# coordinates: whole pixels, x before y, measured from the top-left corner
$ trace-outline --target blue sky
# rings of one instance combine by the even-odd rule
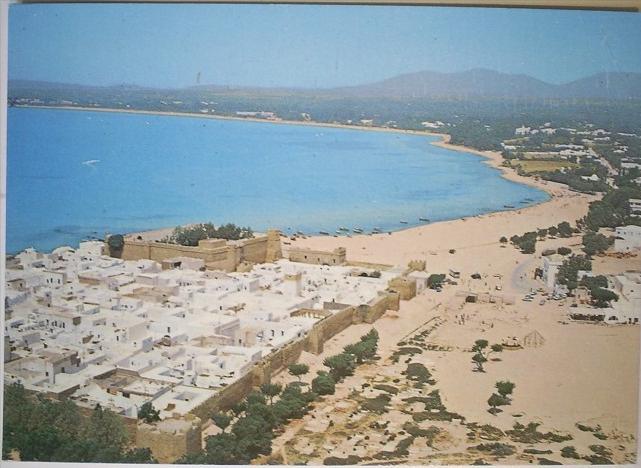
[[[450,72],[482,67],[510,73],[524,73],[552,83],[561,83],[603,71],[641,71],[641,14],[611,12],[414,7],[257,5],[172,5],[150,4],[74,5],[17,5],[9,7],[9,78],[101,85],[126,83],[159,87],[179,87],[197,84],[322,87],[368,83],[403,73],[427,70]]]

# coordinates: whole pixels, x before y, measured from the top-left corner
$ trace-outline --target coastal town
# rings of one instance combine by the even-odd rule
[[[305,466],[639,465],[641,354],[641,17],[635,6],[595,4],[583,9],[568,1],[555,6],[471,6],[251,3],[41,3],[0,1],[1,98],[6,107],[0,114],[0,219],[0,293],[3,321],[2,466],[56,464],[270,465]]]
[[[415,441],[427,435],[419,424],[401,451],[392,437],[381,439],[379,453],[362,439],[372,431],[372,415],[388,414],[387,403],[406,413],[399,395],[420,400],[423,391],[390,384],[406,373],[401,367],[413,363],[431,373],[440,402],[469,424],[488,424],[506,437],[515,422],[531,419],[571,441],[577,427],[597,427],[607,459],[618,463],[634,461],[639,315],[641,308],[641,227],[635,224],[598,228],[590,239],[576,226],[590,222],[590,206],[600,202],[597,184],[606,183],[608,192],[620,190],[616,182],[639,184],[638,164],[615,137],[611,143],[621,157],[617,167],[594,149],[588,136],[612,135],[599,129],[580,133],[584,146],[558,144],[543,157],[510,141],[503,152],[478,152],[510,179],[537,186],[552,195],[551,201],[539,205],[432,224],[391,233],[285,234],[273,231],[243,240],[203,239],[193,248],[172,244],[167,230],[81,242],[78,248],[60,247],[47,254],[29,249],[7,259],[5,286],[5,382],[51,398],[68,400],[87,410],[103,407],[127,420],[134,446],[149,449],[156,460],[167,463],[199,454],[220,431],[214,414],[223,414],[256,389],[270,382],[289,386],[299,380],[291,366],[304,365],[306,382],[324,368],[323,360],[373,325],[380,337],[378,359],[360,367],[329,395],[304,417],[292,420],[263,455],[285,463],[356,463],[367,460],[389,460],[388,452],[408,463],[532,462],[537,460],[531,447],[510,445],[506,453],[470,449],[464,436],[456,437],[449,417],[430,430],[448,443],[419,448]],[[532,399],[533,375],[523,374],[520,362],[562,361],[549,380],[562,379],[586,353],[594,353],[594,368],[568,386],[564,395],[542,400]],[[516,384],[513,411],[497,415],[484,410],[489,375],[496,369]],[[560,171],[595,171],[578,178],[595,186],[587,193],[541,178],[529,166],[534,161],[560,165]],[[488,362],[481,378],[469,373],[469,349],[477,339],[490,340],[501,353]],[[611,372],[624,372],[616,390],[625,405],[613,404],[612,388],[596,388]],[[359,437],[337,440],[326,424],[358,426]],[[626,222],[641,219],[641,199],[623,199]],[[418,420],[390,414],[387,432],[404,431]],[[523,145],[536,129],[521,127],[514,132]],[[612,339],[626,346],[617,356],[609,355]],[[362,405],[372,397],[387,402],[375,410]],[[546,123],[538,131],[553,136],[556,130]],[[478,391],[461,392],[459,378]],[[574,400],[571,415],[560,409],[569,400]],[[151,406],[158,413],[152,422],[144,416]],[[591,386],[591,396],[580,396],[582,386]],[[577,344],[585,339],[592,343],[589,350]],[[534,231],[534,241],[525,241],[528,229]],[[569,459],[586,460],[595,453]],[[296,434],[297,444],[286,444]]]

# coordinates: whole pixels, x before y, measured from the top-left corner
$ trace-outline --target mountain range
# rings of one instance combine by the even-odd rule
[[[527,75],[503,73],[486,69],[474,69],[462,72],[447,73],[428,71],[404,74],[369,84],[331,88],[272,88],[201,85],[178,89],[156,89],[132,85],[126,85],[102,87],[21,80],[9,80],[9,97],[18,97],[25,92],[32,91],[46,92],[48,90],[58,93],[68,91],[76,95],[85,91],[94,93],[103,91],[121,94],[144,92],[159,93],[163,91],[173,95],[206,93],[221,94],[237,94],[263,96],[293,95],[350,98],[434,99],[447,98],[472,99],[479,98],[542,99],[583,99],[634,100],[641,99],[641,73],[629,72],[611,72],[601,73],[563,84],[551,84]]]

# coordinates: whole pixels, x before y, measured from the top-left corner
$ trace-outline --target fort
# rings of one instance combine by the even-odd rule
[[[266,234],[258,234],[253,238],[230,241],[222,239],[208,239],[200,240],[198,246],[185,246],[163,242],[140,240],[129,236],[125,237],[123,246],[119,249],[110,248],[109,244],[105,241],[104,252],[113,257],[125,260],[137,260],[146,259],[169,265],[174,260],[183,257],[201,259],[204,263],[204,267],[209,270],[220,270],[228,272],[236,272],[242,264],[256,264],[275,261],[283,257],[280,242],[280,232],[276,230],[268,230]]]

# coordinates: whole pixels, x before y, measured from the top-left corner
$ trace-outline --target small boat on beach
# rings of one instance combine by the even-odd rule
[[[359,228],[354,228],[351,230],[355,233],[359,233],[357,234],[363,233],[363,229]]]
[[[350,230],[347,228],[342,226],[338,228],[339,231],[343,231],[347,232]]]
[[[324,235],[329,235],[329,232],[325,231],[319,231],[319,234]]]

